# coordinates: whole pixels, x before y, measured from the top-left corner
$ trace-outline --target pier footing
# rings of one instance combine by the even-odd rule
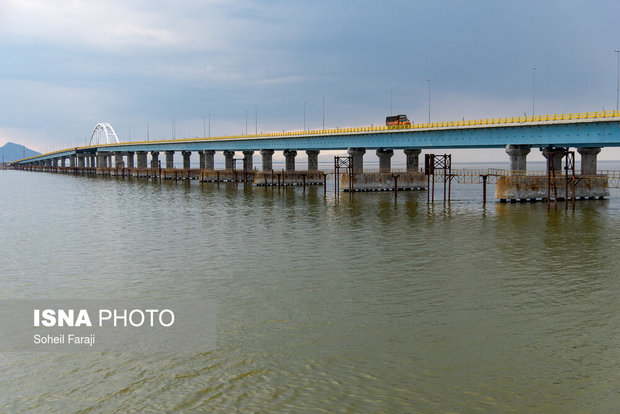
[[[398,173],[371,173],[353,174],[353,179],[352,186],[353,191],[387,191],[394,190],[395,184],[399,190],[427,190],[427,181],[424,172],[400,172]],[[343,174],[341,178],[340,188],[344,191],[349,191],[351,178],[349,174]]]
[[[548,178],[543,176],[503,176],[497,178],[495,197],[501,202],[512,201],[520,201],[555,200],[557,195],[557,200],[563,200],[575,198],[578,199],[590,199],[603,198],[609,196],[608,183],[608,178],[604,176],[596,177],[581,177],[577,176],[575,179],[575,190],[573,195],[570,183],[566,192],[566,181],[565,177],[560,177],[556,178],[555,189],[552,182],[550,192],[548,185]]]
[[[322,171],[303,171],[298,170],[294,171],[273,171],[257,172],[254,176],[254,184],[258,186],[300,185],[323,185],[325,181],[325,173]]]

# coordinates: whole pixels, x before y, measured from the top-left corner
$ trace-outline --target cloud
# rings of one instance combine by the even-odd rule
[[[303,125],[303,101],[307,101],[307,122],[312,127],[321,126],[321,96],[326,96],[326,126],[381,124],[389,110],[389,90],[394,88],[394,111],[403,112],[420,121],[427,118],[427,78],[432,78],[432,118],[436,120],[501,116],[531,112],[531,67],[536,65],[536,105],[538,113],[594,110],[615,107],[616,66],[615,41],[620,33],[614,17],[620,13],[620,5],[610,0],[603,0],[594,7],[584,0],[539,2],[531,0],[510,3],[487,0],[468,2],[453,0],[429,2],[359,0],[355,2],[314,1],[186,0],[181,2],[134,0],[85,1],[77,0],[0,0],[0,50],[5,58],[0,66],[0,86],[5,94],[0,121],[2,127],[33,129],[46,124],[47,139],[56,142],[88,134],[97,121],[111,122],[119,131],[142,131],[150,121],[152,135],[169,136],[171,119],[177,121],[177,135],[199,136],[205,114],[211,113],[214,120],[213,134],[234,134],[245,129],[245,111],[259,105],[259,130],[300,129]],[[24,140],[37,135],[24,133]]]
[[[132,47],[146,47],[155,45],[171,46],[181,43],[182,38],[168,28],[157,26],[158,20],[146,9],[139,10],[131,7],[129,2],[101,1],[83,2],[71,0],[48,1],[42,0],[8,0],[8,13],[3,31],[18,37],[24,42],[42,42],[48,45],[70,45],[108,49],[120,49]]]

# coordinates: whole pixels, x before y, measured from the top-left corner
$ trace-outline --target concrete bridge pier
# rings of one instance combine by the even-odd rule
[[[99,168],[103,168],[107,167],[107,155],[103,153],[99,152],[97,152],[97,167]]]
[[[248,170],[252,170],[253,168],[253,157],[254,151],[243,151],[244,159],[244,168]]]
[[[157,151],[151,151],[151,167],[152,169],[156,169],[159,168],[159,152]]]
[[[126,164],[127,168],[132,169],[134,168],[134,152],[127,152],[126,154],[127,162]]]
[[[297,151],[295,150],[285,150],[284,149],[283,154],[285,158],[285,170],[288,171],[295,171],[295,158],[297,155]]]
[[[204,150],[205,163],[205,167],[203,167],[207,170],[215,170],[215,166],[214,159],[215,151],[213,150]]]
[[[58,158],[54,158],[53,160],[52,158],[52,167],[54,167],[54,168],[58,167]]]
[[[230,169],[230,171],[233,167],[233,161],[235,153],[234,151],[226,150],[222,152],[225,158],[225,169]]]
[[[317,171],[319,170],[318,165],[318,156],[320,152],[319,150],[306,150],[306,153],[308,157],[308,171]]]
[[[273,167],[272,158],[274,153],[274,149],[262,149],[261,148],[260,153],[262,157],[262,171],[265,172],[273,171]]]
[[[61,167],[65,167],[66,165],[66,161],[67,157],[65,156],[61,157],[60,158],[60,165]]]
[[[418,171],[419,169],[419,155],[421,154],[421,150],[419,149],[406,149],[405,148],[404,153],[406,157],[406,167],[407,171]]]
[[[205,168],[205,155],[204,151],[198,151],[199,157],[199,168],[202,170],[206,169]]]
[[[76,167],[76,156],[77,155],[74,154],[70,155],[70,167]]]
[[[353,167],[353,173],[363,173],[363,156],[367,150],[364,148],[348,148],[347,153],[352,157]]]
[[[91,154],[89,158],[90,158],[90,165],[88,165],[92,168],[95,168],[96,166],[96,156],[95,154]]]
[[[511,145],[507,145],[505,148],[506,153],[510,156],[510,170],[512,175],[517,171],[526,171],[527,167],[526,160],[527,155],[531,150],[529,146]]]
[[[544,156],[548,161],[551,157],[553,168],[555,170],[556,176],[563,173],[562,164],[562,159],[565,154],[566,148],[557,148],[553,147],[551,148],[542,148],[541,150]],[[549,168],[546,169],[549,170]]]
[[[600,147],[590,147],[586,148],[578,148],[577,151],[581,157],[581,176],[589,176],[591,177],[597,175],[597,154],[600,153],[601,149]]]
[[[183,169],[188,170],[186,169],[190,169],[191,163],[191,151],[182,151],[183,161]]]
[[[114,153],[115,161],[115,165],[114,163],[115,168],[124,168],[123,153],[123,152],[118,151]]]
[[[391,172],[391,159],[395,152],[391,149],[376,149],[376,153],[379,159],[379,172]]]
[[[47,167],[51,167],[51,160],[47,159],[46,161],[45,159],[44,166]]]
[[[85,167],[85,154],[78,154],[77,157],[77,162],[78,160],[77,166],[83,168]]]
[[[174,167],[174,151],[165,151],[165,168],[168,169],[173,169]]]
[[[140,169],[146,169],[147,167],[147,152],[145,151],[138,151],[136,152],[137,156],[137,168]]]

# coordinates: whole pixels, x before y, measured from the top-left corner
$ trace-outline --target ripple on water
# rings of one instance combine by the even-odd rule
[[[243,186],[77,177],[9,172],[0,174],[0,192],[21,196],[0,198],[0,218],[7,237],[0,239],[3,297],[52,297],[214,299],[218,304],[218,349],[198,355],[70,354],[1,355],[3,387],[0,412],[208,411],[213,412],[548,412],[585,411],[602,412],[620,402],[615,393],[620,367],[617,296],[620,290],[617,274],[620,263],[612,245],[620,238],[620,209],[615,195],[609,201],[577,203],[576,212],[548,211],[545,204],[480,204],[479,189],[455,185],[452,204],[426,205],[426,193],[400,193],[395,204],[392,194],[357,194],[337,200],[319,188],[247,188]]]

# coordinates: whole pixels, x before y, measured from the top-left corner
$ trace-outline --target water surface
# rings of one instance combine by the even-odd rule
[[[0,354],[0,412],[200,412],[514,412],[518,413],[615,412],[620,406],[617,385],[620,381],[620,259],[616,248],[620,241],[620,198],[615,190],[608,201],[578,201],[576,211],[547,211],[546,204],[481,204],[481,185],[455,185],[450,206],[440,202],[428,206],[425,192],[400,192],[395,203],[392,193],[355,194],[335,200],[330,190],[325,199],[322,187],[280,189],[180,182],[169,182],[0,171],[0,222],[3,234],[0,244],[0,298],[81,298],[104,299],[155,298],[182,300],[206,298],[215,300],[218,307],[217,350],[189,356],[154,353]]]

